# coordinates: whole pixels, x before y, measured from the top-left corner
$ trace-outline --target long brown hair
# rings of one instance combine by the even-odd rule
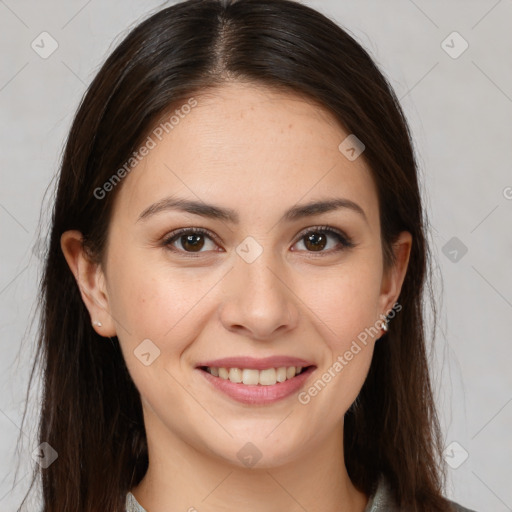
[[[369,374],[356,401],[346,414],[344,437],[346,466],[353,484],[368,495],[374,491],[380,472],[387,476],[398,504],[408,511],[449,511],[443,492],[444,484],[441,437],[427,362],[423,304],[428,279],[429,255],[425,237],[426,217],[423,210],[418,181],[418,172],[408,126],[393,90],[366,51],[341,27],[311,8],[290,0],[187,0],[157,12],[134,28],[107,59],[85,94],[74,119],[63,154],[40,293],[41,322],[34,368],[39,363],[43,369],[43,393],[38,442],[47,442],[58,454],[58,459],[45,470],[36,465],[32,482],[40,475],[45,512],[123,511],[126,493],[140,482],[147,470],[148,456],[140,396],[128,372],[116,337],[108,341],[95,334],[76,282],[61,252],[60,237],[65,230],[78,229],[91,256],[102,262],[113,202],[122,182],[100,200],[95,193],[129,159],[159,120],[180,102],[231,79],[301,94],[323,106],[335,116],[348,133],[354,133],[366,146],[364,154],[378,189],[383,254],[387,265],[393,264],[392,245],[400,231],[410,231],[413,241],[409,266],[398,301],[403,309],[392,321],[390,330],[376,346]]]

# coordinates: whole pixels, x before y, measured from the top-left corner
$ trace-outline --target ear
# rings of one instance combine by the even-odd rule
[[[393,307],[397,300],[400,293],[407,269],[412,245],[412,235],[406,231],[402,231],[392,247],[395,257],[395,261],[393,265],[384,271],[381,286],[381,292],[379,302],[382,314],[387,314]]]
[[[106,337],[111,337],[116,335],[115,323],[110,313],[109,302],[106,287],[106,283],[104,274],[100,264],[93,262],[87,254],[83,244],[83,236],[81,232],[74,230],[63,232],[61,239],[61,248],[65,258],[74,276],[80,290],[82,298],[88,310],[91,317],[91,322],[100,322],[101,326],[93,324],[93,327],[99,335]]]

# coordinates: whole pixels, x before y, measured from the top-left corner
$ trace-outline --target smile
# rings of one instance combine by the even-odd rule
[[[292,366],[271,368],[266,368],[261,370],[250,368],[203,366],[196,368],[205,379],[212,390],[237,402],[250,405],[268,405],[299,393],[316,368],[314,365],[301,367]]]
[[[288,367],[283,366],[278,368],[270,368],[261,370],[244,368],[205,367],[201,368],[215,377],[219,377],[220,379],[229,380],[230,382],[252,386],[258,385],[263,386],[269,386],[284,382],[297,376],[303,371],[303,367],[288,366]]]

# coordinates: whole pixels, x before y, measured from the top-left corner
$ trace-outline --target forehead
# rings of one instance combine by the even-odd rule
[[[342,196],[360,202],[370,219],[377,214],[377,193],[370,171],[362,157],[350,162],[339,150],[340,143],[349,135],[331,113],[317,104],[298,95],[247,84],[230,83],[193,97],[194,102],[183,101],[182,107],[178,104],[149,134],[151,149],[124,179],[114,210],[135,222],[139,213],[152,203],[171,195],[213,203],[226,204],[240,211],[241,215],[264,211],[277,213],[298,202],[329,196]]]

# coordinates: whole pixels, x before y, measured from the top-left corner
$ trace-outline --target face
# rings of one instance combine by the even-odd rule
[[[380,315],[389,311],[397,298],[405,272],[410,241],[406,233],[398,240],[398,265],[386,272],[383,265],[377,190],[364,159],[348,160],[337,147],[348,135],[328,112],[292,94],[278,93],[252,85],[231,84],[194,98],[198,103],[169,130],[152,132],[153,148],[124,179],[116,197],[103,266],[95,271],[85,300],[93,318],[103,323],[97,330],[104,336],[117,335],[130,373],[141,395],[148,435],[181,441],[201,452],[242,467],[246,442],[251,442],[262,456],[260,464],[270,467],[297,459],[343,432],[343,416],[358,395],[367,374],[376,340],[383,334]]]

